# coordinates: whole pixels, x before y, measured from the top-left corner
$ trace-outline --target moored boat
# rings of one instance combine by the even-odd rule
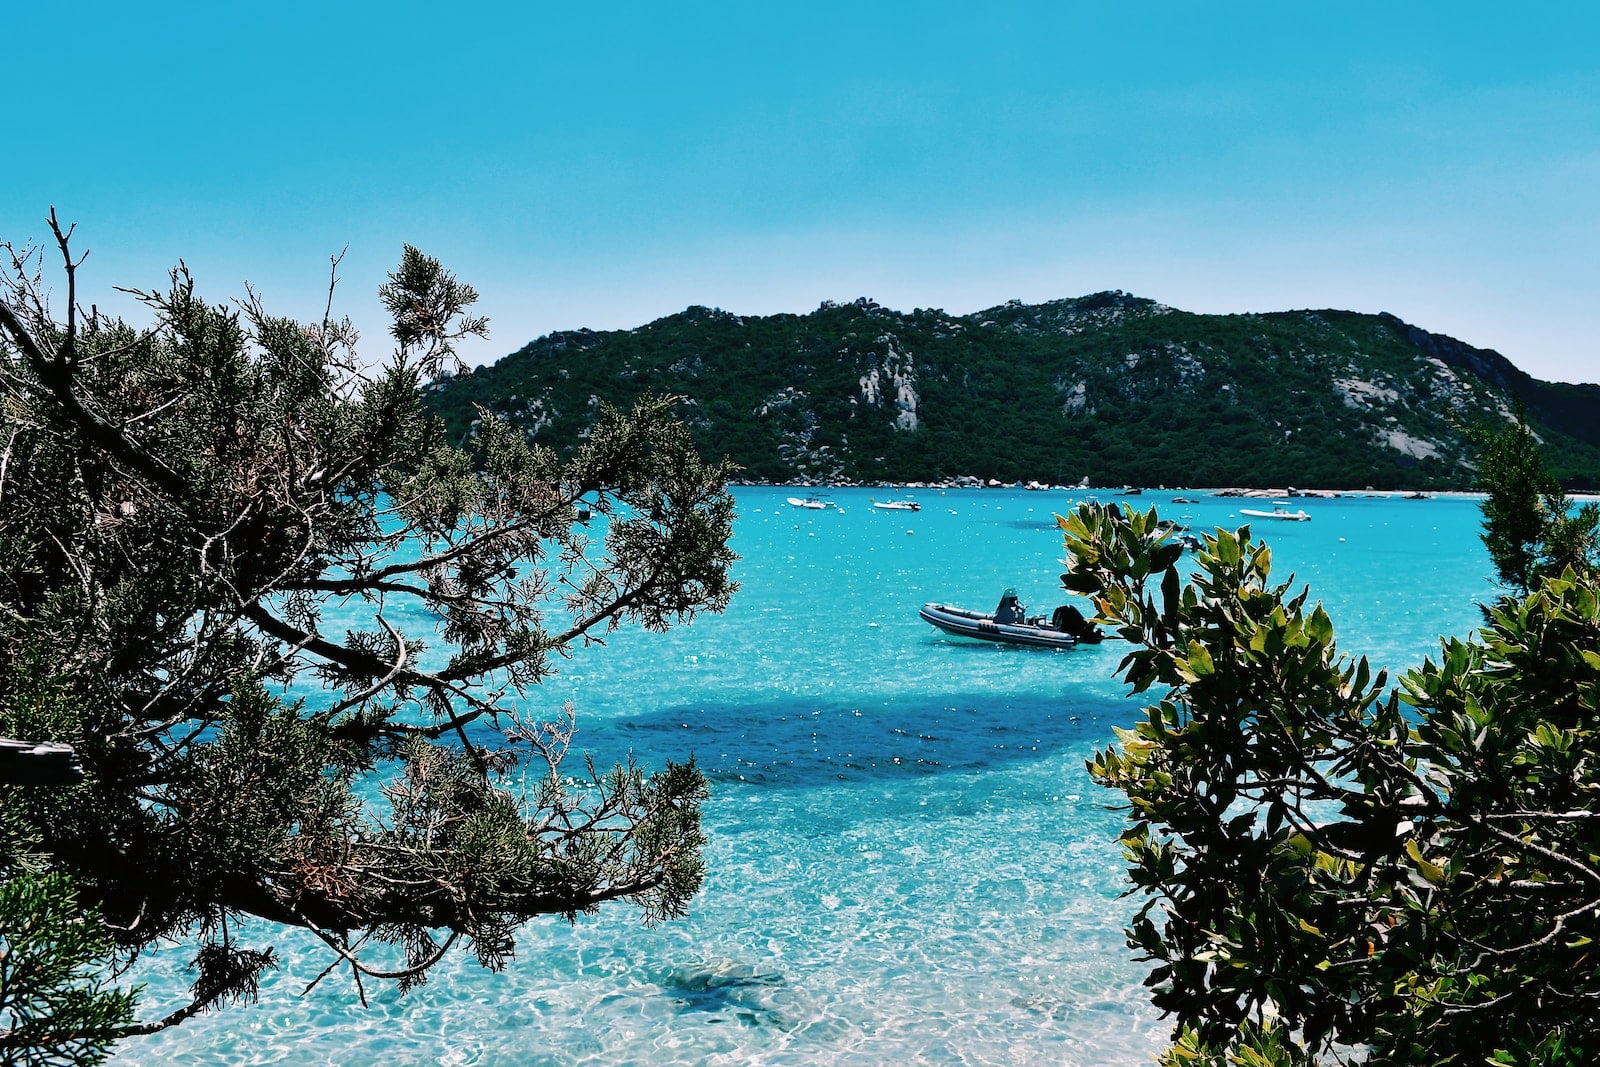
[[[914,501],[893,500],[889,501],[873,501],[873,507],[878,509],[900,511],[920,511],[921,505]]]
[[[796,497],[788,497],[787,501],[791,506],[812,510],[825,510],[831,506],[830,502],[813,497],[800,498]]]
[[[1272,511],[1247,508],[1241,508],[1239,514],[1247,516],[1287,521],[1310,521],[1311,516],[1302,509],[1290,512],[1287,501],[1272,501]]]
[[[1035,647],[1069,648],[1081,643],[1098,643],[1104,636],[1074,608],[1068,605],[1059,606],[1050,617],[1040,616],[1030,618],[1012,590],[1007,590],[995,612],[989,614],[938,603],[927,603],[918,611],[921,618],[938,629],[954,636]]]

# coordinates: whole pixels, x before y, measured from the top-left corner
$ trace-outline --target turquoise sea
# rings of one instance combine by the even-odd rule
[[[299,993],[328,962],[319,945],[264,928],[246,933],[277,944],[285,961],[254,1006],[236,1007],[122,1047],[117,1064],[1058,1064],[1146,1064],[1168,1030],[1147,1004],[1121,931],[1134,903],[1121,897],[1120,818],[1084,773],[1084,760],[1140,709],[1112,676],[1119,644],[1059,652],[965,643],[940,636],[916,616],[929,599],[990,610],[1008,585],[1036,612],[1064,601],[1057,582],[1063,545],[1053,518],[1077,498],[1064,492],[833,490],[834,511],[801,511],[784,502],[794,489],[741,488],[735,536],[741,589],[728,613],[661,635],[627,631],[576,655],[537,697],[553,711],[570,698],[580,714],[577,744],[604,766],[632,751],[648,764],[695,755],[714,783],[706,813],[708,879],[689,919],[644,930],[625,904],[580,921],[530,923],[511,967],[494,975],[459,955],[440,967],[428,985],[405,996],[369,984],[366,1008],[347,979],[331,977],[304,998]],[[1254,525],[1273,545],[1276,571],[1309,584],[1334,618],[1341,647],[1392,667],[1413,665],[1435,650],[1439,633],[1468,634],[1492,588],[1474,499],[1348,498],[1300,501],[1314,521]],[[1202,528],[1240,525],[1237,498],[1171,504],[1175,492],[1151,490],[1130,502]],[[189,952],[180,947],[157,955],[145,970],[144,1016],[154,1017],[180,1004]],[[872,498],[916,498],[919,513],[874,510]]]

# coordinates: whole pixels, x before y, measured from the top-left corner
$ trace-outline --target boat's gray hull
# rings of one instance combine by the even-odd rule
[[[995,622],[993,616],[940,604],[928,603],[918,612],[921,618],[945,633],[980,640],[1037,647],[1062,649],[1075,647],[1079,643],[1077,638],[1063,631],[1029,624],[1004,624]]]

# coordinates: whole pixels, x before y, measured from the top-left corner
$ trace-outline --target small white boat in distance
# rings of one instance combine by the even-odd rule
[[[1301,508],[1292,512],[1288,510],[1289,501],[1272,501],[1273,506],[1271,511],[1257,509],[1241,508],[1239,514],[1252,517],[1288,521],[1310,521],[1311,516]]]
[[[892,501],[873,501],[873,508],[896,511],[920,511],[920,504],[913,501],[890,500]]]
[[[825,510],[831,506],[829,502],[813,497],[802,498],[790,497],[786,501],[793,506],[813,510]]]

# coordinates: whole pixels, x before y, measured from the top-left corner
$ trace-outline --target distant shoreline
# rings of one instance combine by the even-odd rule
[[[728,484],[737,487],[774,488],[810,491],[829,491],[849,489],[877,489],[901,492],[960,489],[1010,489],[1050,494],[1069,493],[1132,497],[1191,494],[1224,499],[1338,499],[1342,498],[1409,499],[1421,500],[1435,498],[1482,499],[1485,494],[1477,490],[1433,489],[1423,490],[1362,488],[1340,489],[1304,489],[1292,486],[1278,488],[1163,486],[1150,487],[1065,485],[1030,482],[1001,483],[996,480],[983,481],[973,477],[952,480],[899,482],[843,482],[735,480]],[[1573,492],[1568,495],[1575,500],[1596,499],[1600,494]]]

